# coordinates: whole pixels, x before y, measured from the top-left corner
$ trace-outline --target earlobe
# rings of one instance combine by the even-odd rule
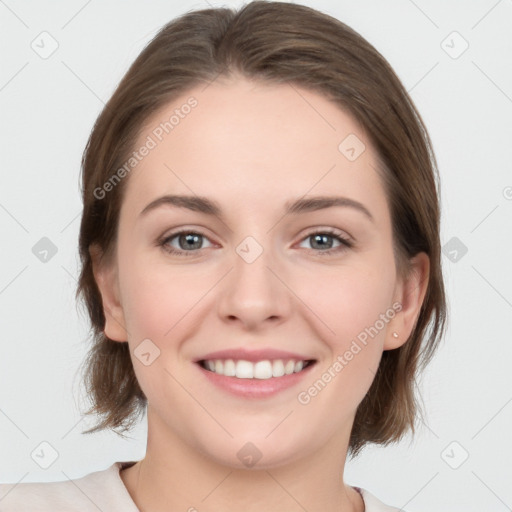
[[[410,270],[407,276],[401,279],[397,287],[395,300],[401,305],[401,309],[389,324],[386,338],[384,344],[383,350],[392,350],[398,348],[407,342],[415,327],[426,293],[428,287],[430,266],[430,261],[427,253],[421,252],[410,260]]]
[[[95,280],[101,295],[105,320],[104,334],[113,341],[123,342],[127,341],[127,332],[125,328],[125,322],[123,310],[120,301],[117,273],[117,268],[114,262],[107,262],[102,259],[102,251],[95,243],[89,247],[89,253],[91,257],[93,272]]]
[[[388,332],[386,340],[385,339],[383,350],[392,350],[398,348],[404,344],[407,340],[407,338],[402,337],[403,331],[399,332],[392,330],[394,331]]]

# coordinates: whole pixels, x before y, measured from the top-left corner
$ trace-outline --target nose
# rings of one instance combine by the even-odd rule
[[[292,293],[286,286],[286,273],[283,265],[280,265],[277,258],[269,248],[265,248],[254,239],[249,237],[236,248],[236,253],[233,258],[233,267],[223,281],[218,302],[218,313],[225,322],[238,323],[247,330],[259,329],[271,324],[275,326],[283,322],[290,315]]]

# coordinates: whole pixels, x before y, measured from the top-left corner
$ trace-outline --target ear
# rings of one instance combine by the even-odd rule
[[[416,324],[425,295],[428,287],[430,266],[430,261],[427,253],[421,252],[410,260],[410,269],[407,276],[399,278],[396,286],[394,302],[400,304],[401,308],[389,323],[386,338],[383,349],[390,350],[400,347],[408,340]],[[398,336],[393,336],[394,332]]]
[[[105,318],[104,334],[113,341],[127,342],[127,334],[124,313],[120,301],[117,266],[114,262],[106,262],[103,258],[103,253],[97,244],[92,244],[89,248],[89,253],[91,257],[94,277],[102,298],[103,309]]]

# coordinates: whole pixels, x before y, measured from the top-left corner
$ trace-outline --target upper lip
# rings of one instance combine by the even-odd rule
[[[195,363],[205,360],[228,360],[226,359],[253,361],[252,362],[264,360],[274,360],[278,359],[285,360],[306,361],[313,360],[313,358],[292,352],[272,349],[271,348],[265,349],[248,350],[243,348],[234,348],[211,352],[194,360]]]

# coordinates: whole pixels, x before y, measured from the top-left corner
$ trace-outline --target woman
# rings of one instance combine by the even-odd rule
[[[171,510],[394,511],[366,490],[342,482],[346,455],[355,456],[368,443],[386,444],[398,440],[412,428],[417,409],[413,388],[415,375],[430,361],[444,329],[445,303],[441,269],[436,164],[427,131],[408,94],[385,59],[362,37],[339,21],[310,8],[294,4],[255,1],[238,10],[211,9],[189,12],[165,26],[134,62],[96,122],[83,156],[82,188],[84,205],[79,244],[82,266],[77,294],[85,300],[93,327],[93,344],[86,365],[86,382],[93,406],[89,412],[103,417],[92,432],[108,428],[122,434],[147,410],[148,435],[146,456],[140,461],[123,461],[74,481],[18,484],[3,500],[3,510]]]

